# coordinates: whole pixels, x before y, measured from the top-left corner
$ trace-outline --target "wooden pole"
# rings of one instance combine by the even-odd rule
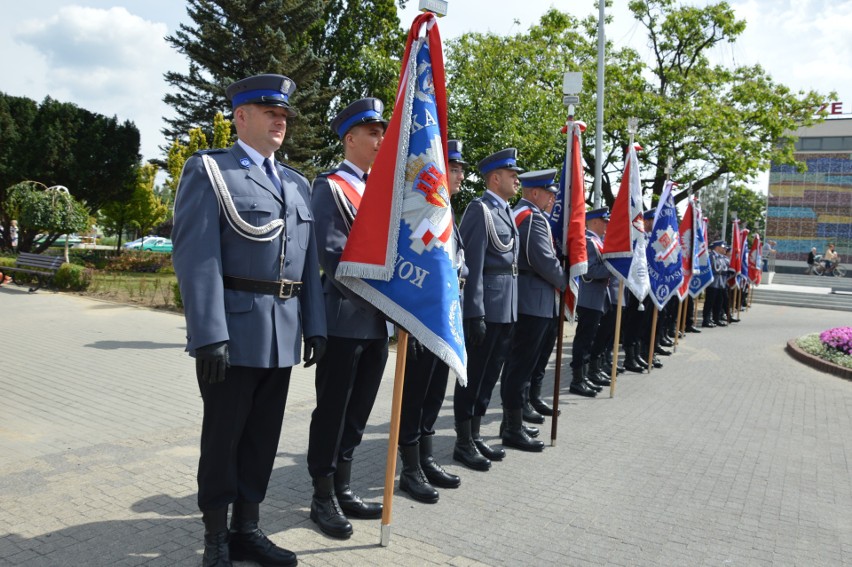
[[[551,446],[555,447],[556,445],[559,411],[559,399],[561,379],[563,340],[564,324],[565,318],[564,314],[565,308],[565,297],[564,293],[560,293],[556,352],[556,356],[554,376],[553,411],[551,426]]]
[[[383,499],[383,508],[381,522],[380,545],[386,548],[389,544],[391,529],[390,525],[392,513],[393,493],[397,455],[397,448],[399,436],[399,428],[407,351],[408,335],[407,331],[399,329],[398,336],[396,364],[392,402],[389,438],[386,462],[386,469]]]
[[[649,355],[647,359],[648,367],[648,373],[650,374],[653,367],[654,350],[656,334],[656,329],[659,311],[654,305],[653,309],[653,313],[651,331],[650,342]]]
[[[612,358],[611,377],[610,398],[614,398],[617,378],[617,369],[619,354],[619,346],[622,312],[622,301],[625,284],[623,279],[620,279],[618,292],[616,322],[615,331],[613,342]]]
[[[681,331],[681,323],[682,315],[685,311],[683,308],[683,301],[679,301],[675,327],[676,331],[674,339],[673,350],[672,352],[676,352],[679,339]],[[649,366],[650,369],[650,363]]]

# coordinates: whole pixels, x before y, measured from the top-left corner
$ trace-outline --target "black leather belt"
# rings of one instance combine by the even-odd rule
[[[271,281],[250,279],[231,276],[223,276],[224,286],[229,289],[277,296],[283,299],[288,299],[299,295],[303,286],[302,282],[296,282],[288,280]]]
[[[513,264],[509,267],[485,267],[482,272],[486,275],[507,275],[518,276],[518,268],[516,264]]]

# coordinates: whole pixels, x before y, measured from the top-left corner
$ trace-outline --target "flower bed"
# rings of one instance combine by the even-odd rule
[[[839,327],[818,333],[802,336],[796,342],[797,346],[806,352],[823,360],[847,369],[852,369],[852,327]]]

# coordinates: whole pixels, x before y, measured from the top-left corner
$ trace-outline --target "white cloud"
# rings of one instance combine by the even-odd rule
[[[169,47],[164,38],[169,32],[165,23],[146,20],[121,7],[102,9],[66,5],[45,19],[29,19],[19,24],[12,35],[14,46],[22,56],[32,62],[22,84],[24,92],[15,93],[40,100],[45,94],[63,101],[71,101],[88,110],[133,121],[140,130],[142,138],[142,153],[145,158],[159,157],[157,146],[164,143],[159,131],[162,126],[162,117],[171,111],[161,100],[167,89],[162,75],[169,69],[183,70],[186,65],[182,57]]]

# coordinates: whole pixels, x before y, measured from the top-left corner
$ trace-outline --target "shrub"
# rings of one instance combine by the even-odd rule
[[[820,335],[815,333],[800,337],[796,342],[798,346],[808,353],[843,367],[846,368],[852,368],[852,355],[845,354],[834,348],[826,346],[820,339]]]
[[[6,257],[0,256],[0,266],[3,266],[14,267],[16,260],[16,258],[12,257]]]
[[[178,309],[183,309],[183,304],[179,284],[178,282],[173,282],[172,286],[175,305]]]
[[[56,288],[60,290],[85,291],[91,283],[92,279],[92,270],[75,264],[67,263],[63,263],[60,267],[55,276],[53,281]]]
[[[171,266],[171,255],[148,251],[143,251],[131,250],[109,259],[106,263],[105,268],[107,271],[128,272],[153,273],[157,272],[166,266]]]

